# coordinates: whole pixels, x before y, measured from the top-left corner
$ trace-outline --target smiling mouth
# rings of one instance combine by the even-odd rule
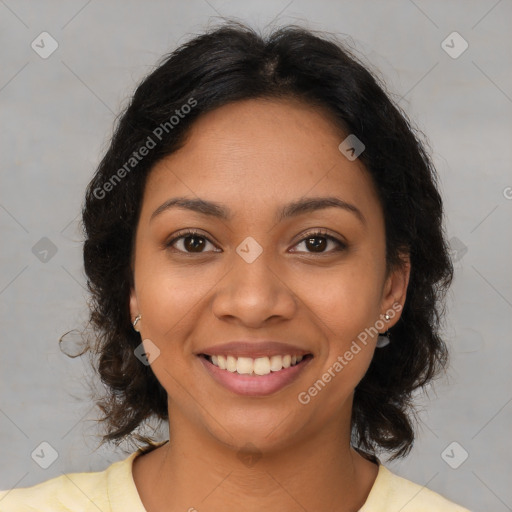
[[[217,355],[199,354],[199,355],[218,368],[227,372],[254,377],[259,376],[263,376],[279,372],[288,368],[297,366],[312,358],[312,354],[298,355],[278,355],[254,358]]]

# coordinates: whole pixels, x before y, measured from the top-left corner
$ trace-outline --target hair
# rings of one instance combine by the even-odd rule
[[[388,270],[404,264],[403,255],[409,255],[411,268],[407,297],[400,319],[390,331],[392,341],[387,347],[377,350],[366,373],[355,389],[351,422],[353,445],[363,453],[372,455],[381,450],[390,452],[391,459],[406,456],[415,440],[413,392],[430,381],[446,368],[448,356],[447,348],[438,331],[445,309],[444,299],[453,277],[453,269],[443,231],[443,207],[437,184],[437,175],[417,129],[413,128],[405,113],[392,101],[377,77],[364,66],[347,46],[333,36],[321,35],[294,25],[280,27],[265,37],[241,23],[229,22],[198,35],[161,59],[156,68],[141,81],[127,106],[117,119],[109,146],[88,186],[82,212],[84,236],[83,256],[90,298],[90,322],[95,333],[89,347],[95,356],[95,366],[106,392],[95,399],[103,415],[100,420],[107,427],[101,441],[119,443],[124,439],[152,441],[135,433],[149,419],[168,420],[167,394],[149,366],[140,363],[133,351],[142,341],[130,322],[129,297],[133,279],[131,260],[146,179],[156,162],[183,146],[190,128],[198,116],[229,103],[246,99],[297,99],[308,104],[321,107],[345,134],[354,134],[366,147],[359,157],[375,186],[384,213],[386,244],[386,261]]]

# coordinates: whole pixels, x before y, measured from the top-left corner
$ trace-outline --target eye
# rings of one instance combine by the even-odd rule
[[[203,250],[210,244],[213,247],[215,247],[213,243],[204,235],[197,231],[189,229],[181,231],[169,241],[165,243],[165,247],[172,247],[185,254],[200,254],[206,252],[212,252],[212,251]],[[220,252],[222,251],[216,250],[214,252]],[[176,247],[181,244],[182,247]]]
[[[178,251],[187,254],[201,254],[207,252],[222,252],[204,235],[200,232],[192,229],[187,229],[179,232],[169,241],[165,243],[165,247],[172,247]],[[294,252],[306,252],[322,254],[341,251],[347,248],[346,244],[340,240],[324,231],[316,231],[307,234],[295,247],[302,245],[303,243],[307,251],[291,251]],[[332,250],[326,250],[330,244],[335,246]],[[212,246],[214,250],[207,250],[208,244]]]
[[[294,247],[299,247],[302,243],[309,252],[320,254],[345,250],[347,246],[344,242],[320,230],[308,234]],[[325,250],[330,243],[334,245],[334,249],[329,251]],[[300,253],[305,251],[296,251]]]

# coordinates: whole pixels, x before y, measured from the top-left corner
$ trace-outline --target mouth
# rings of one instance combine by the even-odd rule
[[[303,354],[297,355],[289,354],[266,356],[253,358],[249,357],[237,357],[229,355],[223,355],[197,354],[204,367],[215,381],[232,392],[239,395],[264,396],[277,392],[294,381],[307,366],[313,358],[313,354]]]
[[[312,357],[312,354],[300,355],[278,355],[253,358],[249,357],[238,357],[232,356],[200,354],[200,356],[205,358],[212,364],[223,370],[242,375],[262,376],[270,374],[272,372],[277,372],[287,368],[297,366],[304,358]]]

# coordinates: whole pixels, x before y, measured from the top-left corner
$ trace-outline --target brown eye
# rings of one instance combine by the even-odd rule
[[[195,235],[189,235],[183,238],[183,244],[186,250],[192,252],[202,252],[205,246],[205,241],[204,237],[200,237]]]
[[[312,250],[314,252],[323,252],[325,249],[327,245],[327,241],[326,237],[310,237],[312,238],[308,238],[305,242],[307,248]]]
[[[307,252],[320,254],[340,251],[347,248],[346,244],[342,242],[336,238],[323,232],[309,233],[296,247],[300,245],[300,244],[304,244]],[[325,249],[328,247],[330,241],[334,245],[334,249],[326,251]],[[305,252],[303,251],[297,251],[300,252]]]
[[[215,247],[209,239],[200,233],[193,231],[186,231],[174,238],[165,245],[168,247],[172,247],[180,252],[192,254],[194,253],[199,254],[206,252],[212,252],[203,250],[210,244],[214,249]],[[219,252],[218,250],[213,252]]]

